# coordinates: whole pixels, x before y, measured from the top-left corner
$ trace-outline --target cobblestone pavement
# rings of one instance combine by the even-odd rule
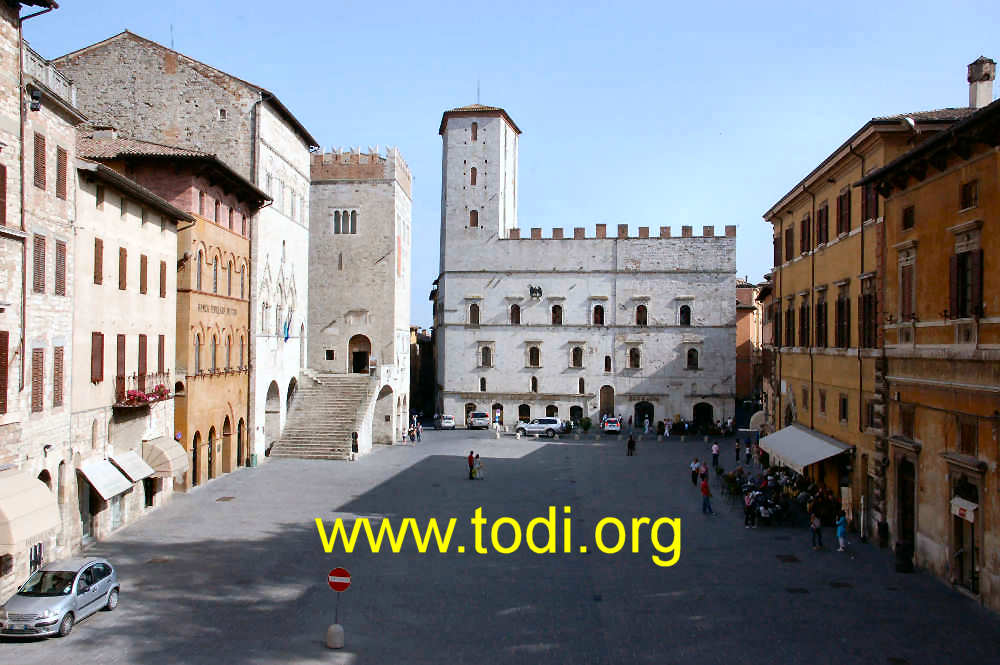
[[[93,615],[63,640],[0,643],[0,663],[39,664],[415,663],[658,663],[774,663],[983,664],[1000,662],[1000,618],[926,574],[896,574],[888,551],[852,543],[852,555],[812,550],[805,529],[743,528],[741,511],[717,500],[718,517],[704,516],[686,466],[692,456],[708,454],[705,443],[640,440],[637,457],[628,457],[620,440],[497,440],[488,432],[426,432],[422,444],[380,448],[356,463],[277,460],[209,482],[91,549],[118,564],[123,586],[120,609]],[[574,547],[593,542],[593,527],[603,516],[673,516],[682,518],[682,556],[672,568],[653,566],[647,532],[639,552],[537,555],[524,549],[509,555],[473,553],[469,518],[480,505],[488,519],[511,515],[524,526],[551,506],[572,506]],[[355,516],[460,518],[454,540],[467,546],[465,554],[418,554],[411,542],[398,554],[323,554],[313,519]],[[327,571],[340,564],[351,570],[354,585],[343,595],[339,616],[348,636],[345,650],[330,651],[322,644],[326,628],[333,620],[335,594],[326,585]],[[485,480],[468,481],[464,456],[473,448],[484,456]]]

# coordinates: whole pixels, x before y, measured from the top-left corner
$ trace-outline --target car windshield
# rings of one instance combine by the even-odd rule
[[[20,589],[18,595],[34,597],[61,596],[70,594],[75,576],[75,572],[63,571],[36,571]]]
[[[471,417],[476,418],[486,418],[489,416],[485,413],[482,413],[476,412],[471,414]]]

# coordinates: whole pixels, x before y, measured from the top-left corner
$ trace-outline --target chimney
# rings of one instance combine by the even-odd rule
[[[970,85],[969,92],[969,106],[976,109],[984,107],[993,101],[993,82],[995,78],[996,64],[994,60],[981,56],[968,66],[968,75],[967,79]]]

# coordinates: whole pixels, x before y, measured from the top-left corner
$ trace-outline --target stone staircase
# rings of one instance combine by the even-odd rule
[[[362,421],[376,383],[374,378],[361,374],[321,374],[306,370],[300,376],[298,393],[295,397],[280,439],[271,450],[270,457],[316,459],[351,459],[352,432],[360,431]]]

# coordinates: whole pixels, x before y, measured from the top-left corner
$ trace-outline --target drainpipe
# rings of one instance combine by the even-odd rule
[[[857,354],[857,358],[859,390],[858,410],[859,414],[858,424],[859,432],[863,433],[864,427],[863,370],[863,362],[861,340],[861,315],[858,318],[858,330],[859,334]],[[864,229],[865,219],[860,219],[860,270],[859,274],[864,274],[865,270],[865,238]],[[865,158],[855,150],[855,147],[852,142],[849,146],[849,152],[859,158],[861,166],[861,174],[863,178],[865,174]],[[859,303],[862,302],[863,296],[859,283]],[[862,208],[864,208],[864,203],[865,197],[864,188],[862,188]],[[862,213],[861,217],[865,217]]]
[[[27,233],[25,212],[26,204],[26,189],[25,185],[26,167],[24,156],[25,148],[25,125],[27,120],[25,110],[23,57],[24,59],[23,23],[28,20],[52,11],[55,7],[51,6],[40,11],[18,18],[18,88],[19,122],[20,201],[21,205],[20,216],[20,231]],[[22,281],[20,323],[21,329],[20,341],[21,353],[21,365],[19,373],[19,392],[24,390],[25,384],[26,356],[26,304],[27,282],[27,249],[28,241],[26,237],[22,241]]]

